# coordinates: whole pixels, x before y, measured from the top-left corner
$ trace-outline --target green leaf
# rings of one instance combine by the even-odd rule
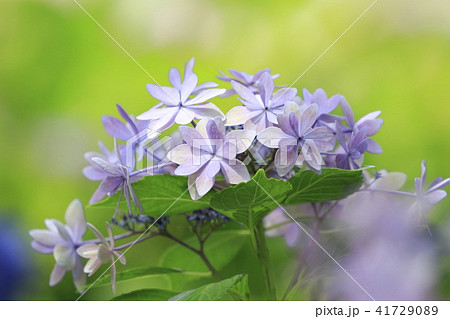
[[[285,204],[297,204],[307,202],[322,202],[342,199],[357,191],[361,186],[363,181],[361,169],[352,171],[331,168],[329,169],[323,169],[321,174],[319,175],[311,171],[303,171],[298,173],[289,179],[289,183],[293,186],[291,192],[285,201]]]
[[[167,216],[188,212],[199,209],[208,208],[210,199],[215,192],[213,189],[199,200],[192,200],[188,190],[188,178],[184,176],[168,175],[161,175],[147,176],[140,180],[132,184],[133,188],[137,195],[147,215],[155,217],[159,217],[163,214]],[[119,197],[119,192],[99,203],[89,206],[95,208],[115,208]],[[121,209],[126,210],[126,203],[122,195]]]
[[[290,184],[286,181],[272,178],[268,179],[265,175],[264,170],[259,170],[251,180],[226,189],[215,194],[211,199],[211,207],[225,215],[251,228],[253,224],[255,225],[275,208],[278,206],[277,201],[280,205],[285,198],[287,193],[291,190]]]
[[[144,277],[156,275],[162,275],[181,274],[185,272],[184,270],[176,268],[154,267],[149,267],[145,268],[140,268],[128,269],[117,273],[116,278],[117,282],[129,280],[140,277]],[[100,278],[96,283],[96,285],[101,285],[110,284],[111,279],[109,274],[106,274]]]
[[[141,289],[137,290],[117,296],[111,299],[111,301],[166,301],[175,296],[177,293],[172,291],[160,289]]]
[[[224,230],[222,231],[215,231],[207,241],[206,241],[204,249],[206,255],[214,267],[219,270],[230,262],[239,252],[245,243],[249,233],[247,230]],[[166,250],[166,251],[160,258],[159,265],[163,267],[179,267],[189,271],[202,272],[208,272],[209,270],[204,264],[201,258],[193,252],[180,245],[175,245]],[[199,245],[196,236],[183,240],[187,243],[195,247]]]
[[[186,291],[169,299],[173,301],[213,301],[222,299],[225,295],[245,277],[248,275],[244,274],[241,274],[230,278],[217,282],[205,285],[193,290]]]

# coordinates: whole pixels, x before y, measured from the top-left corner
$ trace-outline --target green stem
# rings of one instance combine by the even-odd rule
[[[265,280],[268,296],[270,300],[277,300],[276,289],[272,273],[272,266],[270,258],[269,251],[264,233],[264,229],[262,221],[261,221],[251,228],[251,237],[253,245],[257,253],[258,258],[261,264],[264,278]],[[253,226],[252,223],[249,224]]]

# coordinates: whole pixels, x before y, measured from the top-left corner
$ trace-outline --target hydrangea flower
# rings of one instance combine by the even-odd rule
[[[283,108],[286,102],[290,101],[295,97],[297,90],[293,88],[285,88],[278,90],[274,95],[273,93],[275,86],[272,78],[269,73],[265,72],[260,78],[258,82],[258,92],[255,93],[245,86],[235,81],[230,81],[233,87],[241,98],[242,106],[236,106],[229,111],[226,116],[226,125],[229,126],[244,124],[244,128],[254,130],[258,133],[270,126],[277,124],[277,115],[283,113]]]
[[[124,155],[123,148],[121,153],[116,141],[113,152],[109,152],[101,143],[100,146],[103,154],[89,152],[85,154],[85,158],[91,165],[83,170],[84,175],[89,179],[95,181],[102,181],[97,190],[90,199],[90,204],[96,203],[105,197],[106,195],[111,196],[115,194],[118,190],[122,190],[126,200],[130,212],[131,210],[131,200],[133,200],[135,206],[143,212],[143,209],[131,185],[134,182],[138,180],[147,174],[146,169],[142,171],[133,171],[135,168],[124,164]]]
[[[415,178],[415,201],[411,207],[409,211],[414,214],[416,214],[418,219],[422,218],[423,214],[427,213],[430,210],[432,206],[436,204],[446,197],[447,193],[442,189],[450,184],[450,178],[445,179],[444,181],[442,177],[435,178],[432,183],[427,187],[425,186],[426,184],[427,166],[425,161],[422,161],[421,168],[421,177]]]
[[[142,143],[142,139],[147,138],[147,134],[139,134],[143,131],[146,130],[150,122],[151,121],[145,120],[136,120],[134,116],[129,114],[117,103],[117,108],[119,113],[126,123],[125,124],[121,121],[113,116],[105,115],[101,118],[104,127],[106,132],[112,137],[119,140],[124,141],[129,141],[137,136],[142,135],[142,137],[138,138],[133,144],[133,148],[137,148],[138,160],[141,160],[145,150]]]
[[[181,82],[181,77],[179,71],[173,68],[169,73],[169,79],[174,87],[160,86],[153,84],[148,84],[147,89],[151,96],[162,102],[137,117],[140,120],[151,120],[148,128],[152,131],[160,132],[165,130],[170,127],[175,123],[183,125],[187,124],[195,119],[212,118],[217,116],[223,118],[224,114],[215,104],[206,101],[224,93],[225,89],[210,89],[217,84],[210,82],[197,86],[198,82],[197,75],[193,73],[193,58],[185,70],[183,82]],[[191,95],[197,96],[190,98]]]
[[[312,104],[318,104],[318,120],[330,123],[334,122],[341,119],[341,117],[336,115],[328,114],[331,112],[336,109],[336,108],[341,102],[343,96],[339,94],[333,96],[328,99],[327,95],[324,90],[320,88],[311,93],[305,88],[303,91],[303,107],[307,107]]]
[[[255,93],[257,92],[257,83],[262,75],[265,73],[270,73],[271,69],[269,68],[265,68],[252,75],[242,71],[238,71],[233,69],[229,69],[230,74],[235,77],[234,78],[227,75],[221,71],[219,71],[223,76],[217,76],[218,79],[228,82],[235,81],[245,86]],[[235,88],[227,89],[224,94],[221,95],[222,98],[228,97],[236,94]],[[279,77],[279,73],[271,76],[273,80]]]
[[[318,106],[314,103],[304,110],[302,114],[291,112],[288,114],[279,114],[277,118],[279,127],[271,127],[267,128],[258,134],[257,139],[264,145],[271,148],[278,148],[275,156],[274,163],[280,176],[284,176],[292,170],[295,165],[302,165],[305,160],[309,167],[316,171],[320,171],[322,163],[320,151],[331,150],[334,146],[329,142],[333,137],[332,131],[325,127],[312,127],[317,119],[318,113]],[[299,149],[301,149],[301,153],[299,155]]]
[[[89,259],[84,268],[84,272],[91,276],[95,273],[102,264],[111,263],[111,284],[113,293],[115,293],[116,281],[116,269],[114,255],[124,265],[126,264],[126,260],[123,254],[114,249],[115,243],[110,224],[106,223],[109,239],[109,243],[101,233],[92,225],[88,223],[87,225],[99,240],[101,244],[87,244],[82,246],[77,249],[77,252],[81,257]]]
[[[362,165],[364,158],[364,153],[367,149],[366,136],[366,130],[364,129],[358,131],[354,130],[348,138],[348,140],[346,140],[342,131],[340,127],[337,127],[336,131],[336,135],[340,143],[342,153],[338,153],[336,156],[336,166],[339,168],[349,170],[355,169],[359,169]]]
[[[180,165],[173,173],[177,175],[189,176],[188,181],[190,194],[193,199],[199,199],[209,191],[213,186],[215,182],[215,176],[221,171],[227,182],[231,184],[236,184],[249,180],[250,176],[245,164],[236,159],[236,154],[240,154],[249,148],[255,136],[255,131],[251,130],[233,130],[225,135],[225,127],[223,121],[218,117],[212,119],[199,121],[195,129],[190,127],[184,126],[179,128],[182,137],[186,143],[178,146],[168,153],[168,159],[173,162]]]
[[[28,232],[33,239],[31,244],[32,248],[43,254],[53,254],[56,262],[50,277],[50,286],[54,286],[60,282],[67,271],[71,271],[74,283],[77,290],[81,292],[86,283],[86,277],[83,272],[83,265],[80,257],[76,254],[76,249],[83,243],[82,238],[86,230],[86,220],[83,207],[80,201],[76,199],[71,202],[66,211],[65,216],[66,226],[56,219],[46,219],[45,223],[48,229],[35,229]]]
[[[355,128],[361,130],[365,128],[366,132],[366,136],[372,136],[376,134],[379,130],[383,124],[383,120],[378,118],[382,111],[375,111],[368,114],[363,117],[355,123],[354,120],[354,114],[349,104],[343,96],[341,102],[341,107],[345,117],[347,123],[350,129],[350,132],[354,130]]]

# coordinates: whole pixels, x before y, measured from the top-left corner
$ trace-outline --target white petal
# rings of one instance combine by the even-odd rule
[[[258,141],[259,141],[264,145],[270,148],[278,148],[279,146],[279,142],[284,139],[288,138],[291,139],[292,137],[284,133],[280,128],[274,127],[269,127],[260,132],[257,136]]]
[[[244,124],[247,120],[249,120],[251,116],[251,113],[246,107],[242,106],[236,106],[226,113],[226,124],[227,126],[238,125]]]
[[[53,269],[51,274],[49,284],[50,286],[54,286],[60,282],[64,276],[66,272],[66,270],[62,267],[60,265],[56,264]]]
[[[71,247],[64,245],[59,245],[55,247],[53,254],[57,264],[69,271],[73,268],[75,264],[75,260],[76,256],[73,247]]]
[[[183,163],[192,161],[192,157],[193,155],[191,150],[191,146],[190,146],[186,144],[183,144],[178,146],[173,149],[167,154],[167,158],[171,161],[178,164],[182,164]]]
[[[236,130],[229,132],[225,137],[223,144],[225,144],[228,142],[233,144],[236,145],[238,154],[243,152],[247,150],[252,144],[254,140],[256,135],[256,131],[252,130]]]
[[[232,184],[236,184],[250,180],[250,175],[245,164],[238,160],[235,160],[233,164],[235,165],[230,165],[226,163],[223,160],[221,163],[221,170],[224,176],[228,183]]]
[[[198,95],[184,103],[186,106],[198,104],[206,102],[206,101],[224,93],[227,90],[223,89],[206,89],[208,90],[201,91]]]
[[[80,242],[82,237],[86,231],[86,219],[83,206],[80,200],[76,199],[71,202],[66,211],[65,216],[66,223],[72,232],[73,238],[75,242]]]
[[[85,258],[91,258],[97,255],[98,251],[98,245],[96,244],[87,244],[78,248],[77,251],[78,255]]]

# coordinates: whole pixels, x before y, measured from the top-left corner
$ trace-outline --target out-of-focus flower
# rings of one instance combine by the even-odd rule
[[[218,79],[228,82],[235,81],[245,86],[255,93],[257,92],[257,83],[261,76],[266,72],[270,74],[270,68],[265,68],[252,75],[242,71],[238,71],[233,69],[229,69],[230,74],[235,77],[234,78],[227,75],[221,71],[219,71],[223,76],[217,76]],[[236,94],[235,88],[227,89],[224,94],[220,96],[224,98]],[[271,76],[273,80],[279,77],[279,73]]]
[[[90,199],[90,204],[96,203],[107,195],[110,196],[114,195],[119,190],[123,190],[124,195],[129,209],[131,212],[131,200],[133,200],[134,205],[143,212],[143,209],[131,185],[134,182],[138,180],[147,174],[146,170],[142,171],[133,171],[135,167],[131,167],[124,163],[124,152],[120,152],[119,147],[115,141],[114,151],[110,153],[101,143],[100,146],[103,154],[91,152],[85,154],[86,159],[91,165],[83,170],[84,175],[89,179],[95,181],[102,181],[97,190]]]
[[[409,209],[410,213],[415,214],[420,223],[420,221],[426,213],[430,210],[432,206],[436,204],[446,197],[447,193],[442,189],[450,184],[450,178],[445,179],[444,181],[442,177],[438,177],[427,187],[425,186],[426,182],[427,169],[426,162],[422,160],[421,167],[421,177],[415,178],[415,201]]]
[[[235,81],[231,81],[233,87],[241,98],[240,100],[244,106],[236,106],[229,111],[226,116],[226,125],[229,126],[244,124],[244,128],[254,130],[258,133],[264,129],[277,123],[277,115],[283,113],[283,108],[286,102],[290,101],[295,97],[297,90],[293,88],[285,88],[278,90],[274,95],[273,93],[275,86],[272,78],[269,73],[265,72],[260,78],[258,82],[258,92],[254,93],[251,89]]]
[[[196,119],[212,118],[217,116],[223,118],[224,114],[215,104],[206,101],[224,93],[226,89],[209,89],[217,84],[210,82],[197,86],[198,80],[197,76],[192,71],[194,60],[192,59],[186,66],[183,83],[179,71],[173,67],[170,71],[169,76],[170,81],[174,87],[160,86],[153,84],[148,84],[147,89],[151,95],[162,103],[155,106],[137,117],[140,120],[151,120],[148,128],[152,131],[161,132],[173,125],[175,123],[185,125]],[[191,99],[191,95],[197,95]]]
[[[82,291],[86,283],[86,277],[83,272],[83,265],[79,256],[77,255],[76,250],[82,243],[82,238],[86,230],[86,220],[83,207],[80,201],[76,199],[70,203],[65,214],[66,225],[54,219],[46,219],[45,223],[48,229],[35,229],[28,232],[33,239],[31,244],[32,248],[43,254],[53,254],[56,262],[50,277],[50,286],[54,286],[60,282],[67,271],[71,271],[74,283],[78,291]]]
[[[180,165],[173,173],[177,175],[189,176],[188,181],[190,194],[193,199],[199,199],[209,191],[213,186],[215,182],[215,176],[221,171],[227,182],[231,184],[235,184],[249,180],[250,176],[244,163],[236,159],[236,155],[241,153],[248,149],[254,140],[255,135],[255,131],[251,130],[234,130],[225,135],[225,128],[221,119],[217,117],[213,119],[199,121],[195,129],[190,127],[184,126],[179,128],[182,137],[186,143],[178,146],[169,152],[168,159],[173,162]]]
[[[293,247],[297,244],[300,237],[301,229],[291,218],[287,216],[287,215],[281,207],[278,207],[265,217],[263,221],[265,228],[269,228],[264,233],[269,237],[275,237],[284,236],[286,242],[288,246]]]
[[[336,109],[340,102],[343,97],[339,94],[333,96],[328,99],[327,95],[324,90],[320,88],[314,91],[312,94],[305,88],[303,91],[303,103],[302,107],[305,108],[312,104],[318,104],[318,115],[317,120],[332,123],[341,118],[340,116],[329,114],[331,112]]]
[[[341,268],[335,267],[335,276],[326,282],[329,299],[348,300],[400,300],[428,300],[433,298],[432,292],[436,277],[435,266],[435,250],[430,245],[429,238],[426,234],[419,232],[413,223],[409,222],[406,212],[406,207],[403,201],[389,193],[370,192],[370,197],[365,196],[364,200],[352,201],[352,205],[346,205],[342,213],[342,218],[335,221],[348,223],[352,231],[347,234],[349,254],[347,251],[344,257],[340,259],[340,264],[348,273],[344,273]],[[357,193],[351,196],[359,197],[363,193]],[[396,189],[399,182],[394,182]],[[350,278],[349,273],[357,283]]]
[[[116,281],[116,269],[114,255],[124,265],[126,264],[126,260],[123,254],[118,251],[114,250],[115,246],[114,237],[109,223],[106,223],[106,225],[109,237],[109,243],[101,233],[92,225],[88,223],[87,225],[99,240],[101,244],[87,244],[80,247],[76,251],[81,257],[89,259],[84,268],[84,272],[91,276],[95,273],[102,264],[111,263],[111,284],[113,293],[115,293]]]
[[[278,114],[278,123],[279,127],[271,127],[267,128],[258,134],[257,139],[264,145],[271,148],[278,148],[275,157],[274,163],[280,176],[283,176],[292,170],[295,165],[302,165],[305,160],[308,166],[316,171],[320,171],[322,163],[321,151],[331,150],[334,147],[329,142],[333,137],[332,131],[325,127],[312,127],[317,119],[318,113],[318,106],[314,104],[306,108],[302,114],[291,112],[288,114]],[[301,153],[299,155],[299,149],[301,149]]]

